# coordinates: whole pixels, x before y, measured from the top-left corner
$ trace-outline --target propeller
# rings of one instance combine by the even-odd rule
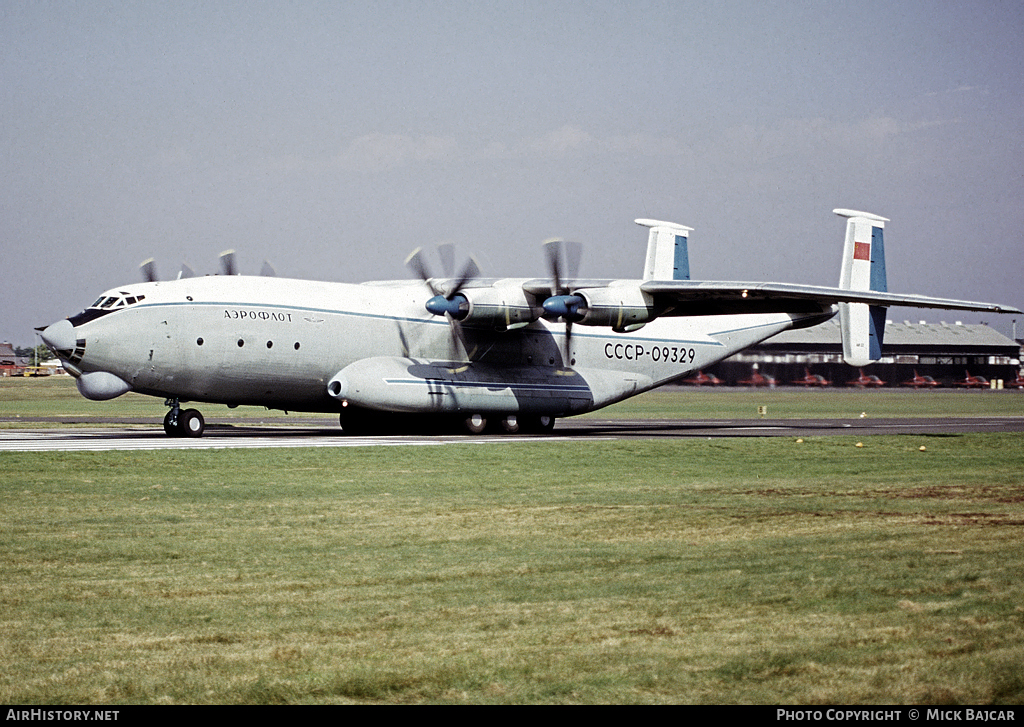
[[[236,275],[237,273],[235,250],[226,250],[219,255],[220,264],[223,275]]]
[[[155,258],[150,258],[141,263],[139,267],[144,281],[145,282],[155,282],[159,280],[156,270],[155,262]]]
[[[219,255],[221,274],[226,275],[238,275],[235,250],[226,250]],[[159,282],[154,258],[150,258],[139,265],[143,281],[148,282]],[[182,279],[196,277],[195,272],[187,263],[183,263],[176,279]],[[265,260],[259,275],[266,277],[276,277],[276,272],[269,262]]]
[[[441,285],[431,274],[425,260],[422,248],[416,248],[406,260],[406,265],[421,278],[434,295],[424,304],[427,311],[434,315],[444,316],[449,323],[451,332],[450,349],[450,357],[453,361],[458,357],[460,345],[464,357],[466,349],[460,323],[469,313],[469,301],[460,293],[468,282],[480,276],[479,268],[475,260],[470,256],[454,284]],[[454,246],[451,242],[438,246],[438,253],[449,280],[454,269]]]
[[[582,255],[582,243],[559,240],[555,239],[544,243],[552,279],[551,294],[542,304],[548,319],[565,321],[565,348],[563,360],[567,365],[571,365],[571,342],[572,324],[583,319],[585,315],[586,302],[582,297],[571,293],[572,282],[577,276]]]
[[[396,319],[395,321],[397,329],[398,335],[402,350],[402,356],[408,358],[410,355],[411,349],[403,328],[400,322]]]

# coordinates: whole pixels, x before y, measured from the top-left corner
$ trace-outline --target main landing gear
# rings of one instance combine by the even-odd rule
[[[344,433],[351,436],[364,436],[384,434],[468,434],[472,435],[491,434],[545,434],[551,432],[555,423],[555,416],[536,414],[491,414],[474,413],[467,415],[425,415],[391,414],[352,407],[344,407],[338,416]]]
[[[504,434],[515,434],[519,433],[532,434],[542,434],[552,431],[555,421],[555,417],[547,415],[529,415],[525,414],[497,415],[489,420],[486,416],[479,414],[472,414],[461,421],[462,427],[465,431],[471,434],[493,433]]]
[[[181,410],[177,399],[169,399],[164,403],[172,408],[165,416],[163,422],[165,433],[171,437],[184,437],[197,438],[202,436],[205,430],[205,421],[201,413],[195,409]]]

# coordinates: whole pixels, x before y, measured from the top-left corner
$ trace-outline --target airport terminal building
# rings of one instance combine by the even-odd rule
[[[883,360],[858,370],[843,363],[841,336],[838,318],[821,325],[801,330],[786,331],[723,361],[707,370],[729,385],[750,380],[753,372],[774,379],[777,385],[811,382],[811,377],[821,377],[832,386],[856,385],[858,378],[862,383],[874,375],[886,386],[908,385],[917,376],[919,382],[930,376],[940,386],[950,387],[963,386],[974,376],[974,385],[988,387],[988,382],[1003,380],[1007,384],[1018,379],[1022,345],[984,324],[904,322],[887,321],[884,338]],[[976,377],[985,378],[983,384]]]

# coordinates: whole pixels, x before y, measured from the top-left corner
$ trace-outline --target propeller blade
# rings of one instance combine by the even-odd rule
[[[582,244],[578,242],[553,239],[545,242],[544,246],[552,279],[552,295],[560,295],[568,293],[572,282],[578,275],[582,254]]]
[[[561,285],[561,264],[562,256],[561,251],[563,240],[553,239],[545,242],[544,247],[547,257],[548,265],[552,280],[551,291],[552,297],[563,293]]]
[[[581,320],[584,314],[580,310],[586,303],[580,296],[571,294],[571,286],[578,274],[582,253],[582,243],[554,239],[544,243],[551,275],[551,296],[541,304],[546,312],[555,319],[562,319],[565,323],[565,345],[562,362],[567,366],[572,365],[571,348],[572,322]]]
[[[423,252],[422,248],[416,248],[407,258],[405,262],[406,266],[422,279],[434,295],[438,295],[441,291],[434,285],[432,277],[423,258]]]
[[[449,314],[446,314],[446,318],[449,324],[450,331],[449,346],[449,361],[456,362],[463,360],[465,348],[463,344],[460,351],[460,344],[462,344],[462,333],[461,326],[455,318]]]
[[[223,275],[237,275],[236,264],[236,258],[234,250],[226,250],[220,254],[219,258]]]
[[[405,357],[409,357],[410,353],[410,346],[401,323],[397,320],[395,320],[398,333],[398,337],[401,345],[402,355]]]
[[[159,280],[156,272],[155,259],[150,258],[139,265],[144,282],[155,282]]]
[[[442,273],[446,278],[452,278],[455,274],[455,245],[451,242],[441,243],[437,248],[438,254],[441,261]]]
[[[471,280],[480,276],[480,270],[474,258],[470,257],[463,269],[459,279],[449,294],[449,298],[457,295],[466,284]]]
[[[578,278],[582,255],[583,247],[581,243],[573,241],[566,241],[563,245],[563,251],[565,258],[565,267],[566,275],[570,284]]]

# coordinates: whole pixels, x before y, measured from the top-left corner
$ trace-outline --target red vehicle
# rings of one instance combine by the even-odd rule
[[[927,375],[921,376],[915,369],[913,378],[909,380],[905,381],[900,384],[902,386],[907,386],[915,388],[933,388],[939,386],[938,382],[932,377]]]
[[[770,387],[774,387],[778,381],[774,378],[769,376],[765,376],[754,370],[749,379],[737,381],[737,384],[743,386],[752,386],[761,387],[765,386]]]
[[[682,384],[701,386],[704,385],[720,385],[723,381],[713,374],[706,374],[702,371],[698,371],[697,373],[686,378],[681,381]]]
[[[831,383],[822,376],[818,374],[811,374],[808,368],[805,367],[805,376],[801,379],[795,380],[791,383],[807,386],[818,386],[822,387],[827,386]]]
[[[881,387],[886,383],[880,379],[877,375],[865,375],[862,369],[859,369],[859,378],[847,382],[848,385],[862,388],[873,387]]]
[[[954,382],[954,386],[958,386],[968,388],[989,388],[990,384],[986,378],[981,376],[973,376],[965,369],[965,378],[960,381]]]

